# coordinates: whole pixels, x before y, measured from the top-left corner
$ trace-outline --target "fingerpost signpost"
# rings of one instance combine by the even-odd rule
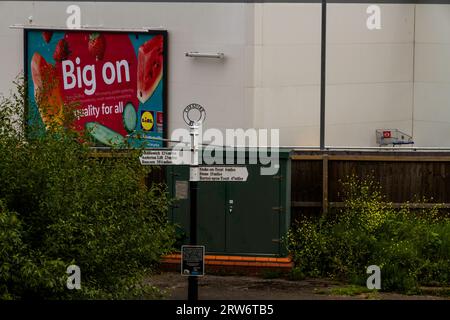
[[[230,166],[226,165],[210,166],[200,166],[199,163],[199,129],[206,117],[205,109],[199,104],[191,103],[183,111],[183,116],[184,120],[189,127],[190,143],[190,152],[180,153],[179,150],[173,150],[169,148],[151,149],[144,150],[140,158],[141,165],[178,165],[189,164],[190,168],[189,188],[190,208],[190,245],[182,246],[181,255],[181,274],[188,277],[188,301],[198,301],[198,276],[204,275],[205,246],[197,245],[197,200],[199,189],[199,181],[212,182],[246,182],[249,174],[246,166]],[[195,120],[191,118],[195,112],[197,115]]]
[[[189,185],[190,207],[190,244],[193,246],[197,245],[197,204],[198,182],[200,177],[198,161],[199,145],[198,141],[199,135],[199,127],[206,117],[206,113],[203,107],[197,104],[190,104],[185,108],[183,113],[185,122],[189,125],[190,129],[191,143],[191,151],[190,174]],[[188,278],[188,301],[198,301],[198,276],[190,274]],[[194,121],[190,119],[189,114],[191,110],[198,110],[200,113],[200,117]]]

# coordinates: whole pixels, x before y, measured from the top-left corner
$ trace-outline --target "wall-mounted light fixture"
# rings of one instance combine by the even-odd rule
[[[185,52],[185,56],[187,57],[200,58],[211,58],[222,59],[225,57],[224,53],[209,53],[191,52]]]

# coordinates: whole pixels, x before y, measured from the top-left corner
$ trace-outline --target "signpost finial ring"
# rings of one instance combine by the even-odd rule
[[[198,125],[202,123],[205,120],[206,116],[206,110],[200,105],[196,103],[192,103],[190,104],[184,108],[183,113],[183,118],[185,122],[188,126]],[[198,115],[197,119],[193,119],[192,116],[192,110],[194,110],[198,111],[199,115]]]

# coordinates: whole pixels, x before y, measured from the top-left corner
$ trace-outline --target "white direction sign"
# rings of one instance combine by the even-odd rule
[[[140,161],[141,165],[168,165],[189,164],[190,162],[190,152],[183,152],[182,150],[160,149],[154,149],[150,150],[144,150],[140,157]]]
[[[242,166],[199,166],[199,181],[222,181],[239,182],[246,181],[248,177],[248,171],[246,167]]]

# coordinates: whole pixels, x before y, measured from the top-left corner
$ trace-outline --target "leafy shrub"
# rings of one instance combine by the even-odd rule
[[[450,219],[444,215],[440,216],[437,208],[425,209],[415,213],[407,207],[395,211],[390,204],[386,202],[379,186],[374,183],[372,179],[362,179],[352,176],[342,184],[344,193],[344,208],[333,214],[315,219],[307,218],[298,222],[288,233],[287,243],[297,269],[309,276],[317,276],[336,277],[347,280],[358,285],[365,285],[367,277],[366,268],[370,265],[378,265],[381,269],[382,289],[416,293],[420,285],[448,285],[450,265]]]
[[[0,241],[1,245],[0,254],[0,299],[13,299],[21,296],[28,297],[30,293],[38,290],[42,292],[57,291],[61,292],[64,284],[65,278],[62,273],[58,273],[58,270],[64,270],[64,263],[59,259],[49,259],[45,257],[37,252],[31,250],[23,241],[23,225],[18,217],[16,213],[8,211],[3,201],[0,200]]]
[[[170,252],[174,237],[173,228],[168,224],[166,216],[169,202],[164,185],[147,186],[143,184],[143,179],[149,172],[149,167],[141,166],[138,159],[138,151],[126,152],[111,149],[112,157],[95,157],[87,145],[79,142],[84,138],[64,127],[51,128],[44,137],[26,140],[22,126],[23,102],[21,94],[17,94],[11,99],[2,98],[0,104],[0,298],[48,298],[52,299],[87,298],[140,298],[147,294],[153,295],[156,291],[152,287],[143,285],[142,278],[159,259],[161,255]],[[67,290],[66,285],[66,268],[73,263],[81,268],[81,290]]]

